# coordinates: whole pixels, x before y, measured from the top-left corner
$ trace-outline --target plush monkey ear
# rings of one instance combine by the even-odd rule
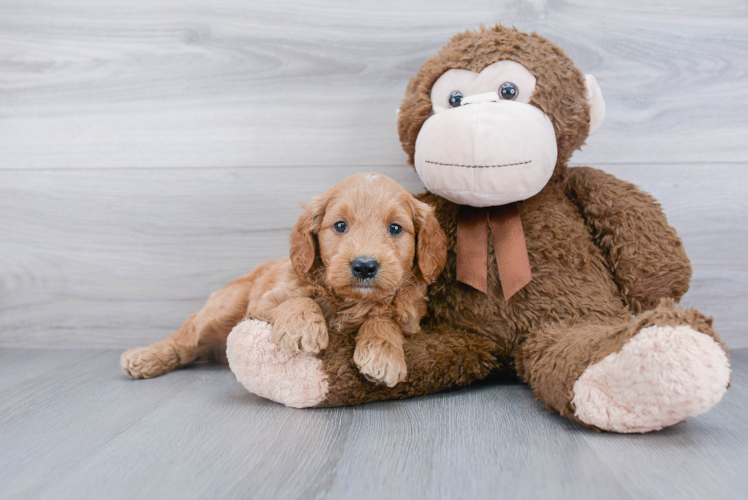
[[[307,277],[313,268],[317,258],[317,246],[316,235],[318,234],[327,203],[326,199],[321,196],[314,199],[313,202],[305,207],[304,211],[292,229],[290,239],[290,259],[294,269],[300,277]]]
[[[432,207],[425,203],[413,199],[414,220],[417,234],[417,242],[416,255],[417,265],[426,283],[431,284],[436,280],[446,265],[447,255],[447,242],[445,234],[441,228]]]
[[[587,92],[587,99],[590,106],[590,127],[589,136],[595,133],[603,123],[605,115],[605,104],[600,87],[599,87],[594,76],[587,74],[589,75],[585,75],[585,84]]]

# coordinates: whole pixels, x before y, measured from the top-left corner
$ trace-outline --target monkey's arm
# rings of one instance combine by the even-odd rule
[[[599,170],[587,167],[569,168],[565,188],[566,195],[579,209],[594,237],[597,244],[603,251],[614,274],[615,279],[628,304],[635,313],[656,307],[662,297],[679,299],[688,291],[691,274],[691,266],[680,239],[673,228],[669,226],[660,205],[649,195],[631,184]]]
[[[356,340],[354,336],[331,331],[329,347],[318,355],[328,383],[328,391],[325,398],[319,405],[325,407],[356,405],[379,400],[401,399],[433,393],[468,385],[487,376],[491,373],[506,367],[493,354],[500,348],[488,338],[475,332],[450,325],[441,325],[432,327],[425,327],[418,332],[408,336],[403,345],[407,370],[406,380],[392,387],[372,383],[366,380],[354,363]]]
[[[429,326],[409,336],[403,345],[407,370],[407,378],[393,387],[369,382],[359,371],[354,361],[357,336],[333,330],[329,330],[329,343],[326,349],[314,355],[287,354],[273,341],[270,324],[258,321],[244,321],[233,330],[227,341],[227,354],[231,368],[241,383],[252,393],[292,407],[327,407],[346,406],[391,399],[400,399],[433,393],[464,386],[495,373],[505,372],[513,369],[513,362],[507,358],[498,359],[495,355],[502,347],[478,332],[449,325]]]

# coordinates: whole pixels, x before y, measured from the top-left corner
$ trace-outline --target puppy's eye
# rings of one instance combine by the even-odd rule
[[[462,93],[458,91],[453,91],[449,98],[449,103],[450,107],[459,107],[463,98],[464,97]]]
[[[500,86],[499,90],[499,94],[501,99],[508,100],[514,100],[517,98],[519,91],[516,85],[510,82],[505,82]]]
[[[344,221],[339,221],[334,224],[333,227],[335,231],[336,232],[341,234],[346,232],[347,230],[347,225]]]
[[[402,232],[403,230],[401,226],[397,224],[391,224],[388,229],[388,233],[391,235],[395,236],[399,236]]]

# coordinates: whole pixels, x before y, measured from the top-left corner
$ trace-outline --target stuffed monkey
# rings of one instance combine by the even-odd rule
[[[466,385],[496,373],[516,372],[550,408],[587,426],[615,432],[644,432],[663,428],[707,411],[721,400],[730,381],[728,352],[712,326],[711,318],[676,305],[688,288],[692,269],[681,242],[653,197],[607,173],[587,167],[567,168],[570,157],[602,123],[605,105],[595,78],[583,75],[559,47],[540,36],[498,26],[457,35],[411,79],[399,111],[398,130],[405,152],[429,191],[421,198],[433,206],[448,240],[448,263],[442,275],[429,289],[428,311],[420,331],[405,340],[408,379],[390,389],[363,379],[353,362],[355,338],[331,331],[328,349],[316,356],[288,356],[270,342],[268,325],[252,320],[239,324],[228,340],[230,366],[249,390],[291,406],[335,406],[422,395]]]

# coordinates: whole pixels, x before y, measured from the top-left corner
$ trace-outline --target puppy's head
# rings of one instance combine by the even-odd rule
[[[446,238],[440,227],[431,207],[417,200],[396,182],[380,174],[367,173],[350,176],[313,200],[292,230],[290,256],[296,273],[312,282],[320,280],[339,295],[360,298],[380,298],[392,293],[408,281],[421,280],[429,284],[437,278],[446,264]]]

